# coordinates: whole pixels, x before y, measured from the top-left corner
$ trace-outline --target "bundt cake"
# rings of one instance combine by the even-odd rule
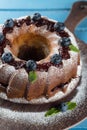
[[[48,17],[42,17],[40,13],[36,13],[32,16],[29,16],[23,17],[16,19],[8,19],[4,24],[0,26],[0,97],[13,101],[20,102],[37,103],[50,102],[64,98],[69,94],[76,88],[77,84],[79,81],[81,65],[80,64],[80,53],[75,39],[72,33],[65,27],[64,23],[59,22],[46,18]]]

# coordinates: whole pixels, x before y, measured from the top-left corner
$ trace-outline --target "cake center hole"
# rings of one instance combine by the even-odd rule
[[[18,46],[18,51],[16,55],[17,55],[17,57],[23,60],[27,60],[26,61],[31,59],[37,61],[39,61],[45,58],[49,55],[50,49],[50,47],[48,43],[47,39],[41,36],[32,34],[27,34],[29,35],[22,36],[18,38],[17,39],[17,43],[19,47]]]

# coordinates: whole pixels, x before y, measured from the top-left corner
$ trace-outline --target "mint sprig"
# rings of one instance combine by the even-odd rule
[[[33,83],[37,80],[37,75],[35,71],[30,71],[29,74],[29,80],[32,84]]]
[[[67,102],[68,108],[68,110],[72,110],[76,107],[76,103],[74,102]]]
[[[77,47],[73,45],[69,45],[69,48],[71,51],[78,52],[80,51]]]
[[[48,110],[45,114],[45,117],[51,116],[60,112],[62,112],[62,109],[60,108],[60,104],[58,107],[53,107]],[[76,107],[76,103],[74,102],[68,102],[66,103],[67,107],[67,110],[72,110]]]
[[[60,110],[54,107],[50,109],[46,112],[45,117],[50,116],[52,115],[60,112]]]

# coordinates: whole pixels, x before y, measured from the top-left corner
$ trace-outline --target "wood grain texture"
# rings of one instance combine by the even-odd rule
[[[74,30],[77,25],[83,18],[87,16],[87,2],[86,1],[82,1],[80,2],[76,2],[73,6],[71,11],[70,14],[65,22],[66,26],[70,29],[71,32],[74,32]]]
[[[77,37],[78,35],[78,39],[79,38],[86,42],[87,44],[87,18],[86,19],[87,14],[87,1],[79,1],[81,2],[76,2],[73,6],[71,12],[65,22],[66,26],[74,33],[74,31]],[[83,20],[83,21],[81,24],[80,22]],[[78,24],[79,26],[76,28],[76,27]],[[86,18],[85,20],[82,19]]]
[[[66,126],[72,125],[80,120],[81,120],[87,116],[87,87],[86,88],[87,80],[87,45],[85,45],[81,40],[80,42],[77,38],[79,44],[80,50],[81,48],[81,52],[83,63],[82,83],[81,83],[79,88],[81,93],[83,89],[84,91],[85,89],[84,94],[83,96],[82,94],[83,102],[78,103],[77,109],[76,109],[73,111],[68,113],[68,118],[66,114],[62,115],[60,112],[60,115],[58,115],[48,118],[44,118],[44,115],[47,110],[47,109],[51,107],[49,104],[45,106],[41,105],[39,106],[29,105],[25,105],[21,104],[19,107],[19,104],[12,103],[8,101],[3,101],[5,100],[0,99],[0,130],[20,130],[40,130],[55,130],[53,129],[57,130],[62,129]],[[12,16],[10,11],[6,11],[6,13],[4,12],[0,14],[5,14],[4,15],[4,18],[10,16],[16,17],[16,16],[20,14],[20,16],[24,15],[24,13],[22,12],[19,13],[19,10],[17,13],[15,10]],[[66,22],[66,25],[73,31],[78,22],[78,19],[75,24],[75,25],[71,27],[70,23],[71,17],[73,15],[70,15],[68,19],[68,22]],[[51,14],[50,13],[50,18],[51,17],[52,14],[53,16],[55,19],[58,18],[57,13],[53,12],[55,13]],[[12,6],[11,5],[7,6],[8,8],[13,7],[13,3],[15,7],[16,1],[15,3],[9,2]],[[58,7],[58,5],[56,5],[56,1],[54,0],[56,6]],[[42,13],[46,15],[46,12],[42,11],[44,12]],[[8,0],[5,0],[5,2],[8,2]],[[65,7],[70,7],[71,9],[71,6],[67,6]],[[1,7],[4,7],[4,3],[3,6]],[[27,4],[26,9],[28,6]],[[28,11],[26,14],[29,13]],[[3,18],[3,15],[2,16],[1,18]],[[59,15],[62,16],[62,14]],[[71,2],[70,0],[68,1]],[[18,4],[17,7],[18,9]],[[36,8],[37,4],[35,7]],[[48,15],[48,10],[47,13]],[[75,14],[73,17],[74,18]],[[78,102],[78,97],[77,100]],[[85,96],[86,98],[84,98]],[[54,9],[54,6],[53,7]],[[32,11],[31,12],[32,14]],[[81,21],[81,18],[80,19]],[[79,92],[78,93],[79,95]]]
[[[0,99],[0,130],[21,130],[19,129],[24,130],[54,130],[55,127],[55,130],[62,130],[66,128],[71,126],[85,118],[87,115],[87,85],[86,87],[87,81],[87,45],[86,45],[82,42],[77,39],[79,47],[81,51],[81,56],[83,65],[82,66],[82,77],[81,82],[79,85],[78,90],[75,91],[73,96],[73,101],[77,103],[77,107],[73,111],[69,111],[64,113],[60,113],[49,117],[48,118],[44,116],[46,112],[50,107],[54,106],[54,104],[39,105],[35,105],[25,104],[26,105],[14,103]]]

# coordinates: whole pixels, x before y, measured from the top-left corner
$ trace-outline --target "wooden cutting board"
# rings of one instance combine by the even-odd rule
[[[74,92],[72,100],[70,97],[70,100],[74,101],[77,103],[77,107],[74,110],[65,112],[66,113],[60,113],[53,116],[47,117],[44,116],[46,111],[52,106],[53,106],[53,104],[37,105],[24,104],[20,104],[14,103],[0,99],[0,130],[58,130],[65,129],[77,123],[83,119],[87,117],[87,45],[82,41],[77,38],[76,38],[81,52],[82,68],[82,76],[81,81],[78,87]],[[76,2],[73,6],[70,14],[65,22],[66,26],[73,32],[77,24],[86,16],[87,16],[87,2]]]

